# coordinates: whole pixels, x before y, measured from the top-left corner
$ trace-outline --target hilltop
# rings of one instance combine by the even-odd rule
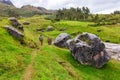
[[[5,1],[7,0],[1,0],[0,3],[0,12],[1,12],[0,16],[7,17],[5,16],[13,17],[13,16],[17,17],[21,16],[28,17],[36,15],[50,14],[52,14],[56,11],[50,10],[48,10],[42,7],[37,7],[30,5],[25,5],[20,8],[16,8],[10,0]]]
[[[14,6],[12,2],[9,0],[0,0],[0,4],[1,3],[9,5]]]

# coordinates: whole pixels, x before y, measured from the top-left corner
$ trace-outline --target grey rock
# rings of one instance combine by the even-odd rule
[[[25,25],[30,25],[30,22],[26,21],[22,24]]]
[[[64,47],[65,49],[65,47],[69,49],[72,54],[72,55],[76,60],[82,64],[87,65],[91,65],[97,68],[99,68],[103,67],[103,65],[107,63],[110,59],[110,57],[105,49],[105,45],[104,44],[96,35],[89,33],[85,33],[78,35],[75,39],[71,39],[70,35],[66,33],[61,33],[61,34],[57,36],[54,42],[55,45],[62,48]]]
[[[91,65],[97,68],[100,68],[109,61],[110,57],[107,52],[106,52],[104,43],[95,35],[90,33],[85,33],[78,35],[75,39],[70,41],[70,40],[67,41],[67,45],[69,46],[68,48],[71,52],[74,58],[78,60],[78,62],[80,62],[82,64],[87,65]]]
[[[45,30],[45,28],[39,28],[41,29],[36,29],[36,31],[39,31],[44,32]]]
[[[54,29],[54,27],[52,26],[48,26],[46,30],[49,31],[53,31]]]
[[[69,34],[65,33],[60,33],[62,34],[59,34],[56,38],[54,42],[54,46],[55,45],[61,48],[66,47],[66,41],[72,38],[71,37]]]
[[[15,38],[19,40],[22,45],[24,42],[23,37],[24,39],[24,35],[19,31],[15,28],[10,26],[4,26],[4,27],[8,32],[8,33],[14,37]]]
[[[10,17],[9,20],[12,26],[15,26],[13,27],[20,29],[18,30],[24,31],[23,27],[18,21],[15,17]]]
[[[106,47],[107,53],[108,51],[111,57],[112,58],[116,60],[120,61],[120,44],[107,43],[104,43]]]

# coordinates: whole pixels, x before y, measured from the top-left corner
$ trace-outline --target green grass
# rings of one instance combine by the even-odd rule
[[[99,35],[99,36],[103,41],[110,40],[110,42],[116,43],[120,43],[120,35],[119,29],[120,29],[119,25],[107,26],[98,26],[96,27],[88,26],[88,24],[94,24],[90,22],[69,21],[62,21],[54,23],[51,23],[51,21],[47,20],[44,19],[44,16],[33,16],[35,17],[27,18],[21,18],[18,20],[22,23],[25,21],[29,21],[31,24],[27,26],[28,25],[24,25],[24,29],[25,31],[24,33],[25,37],[25,41],[31,45],[35,45],[30,42],[32,42],[36,43],[41,48],[36,52],[38,52],[34,62],[35,62],[33,68],[34,66],[34,71],[32,76],[32,80],[120,80],[120,66],[120,62],[111,59],[103,68],[99,69],[94,68],[91,66],[87,66],[79,64],[72,56],[70,52],[66,49],[64,49],[58,48],[52,45],[50,46],[47,45],[47,37],[45,36],[48,36],[54,39],[55,39],[56,36],[62,32],[66,32],[70,34],[75,33],[75,34],[71,36],[74,37],[79,33],[86,32],[90,32]],[[37,49],[32,49],[26,46],[20,45],[18,41],[9,35],[4,29],[0,27],[0,80],[22,80],[23,77],[25,72],[25,68],[30,64],[31,58],[31,52]],[[41,32],[37,32],[36,29],[43,28],[45,28],[50,25],[52,25],[56,28],[54,31],[48,32],[46,31],[42,33],[44,36],[44,43],[42,47],[38,44],[40,44],[38,39]],[[3,25],[9,24],[7,19],[6,18],[1,21],[0,22],[0,26],[5,26]],[[61,28],[67,28],[67,30],[66,31],[62,31],[56,30]],[[97,32],[98,29],[102,30],[100,31],[102,32]]]
[[[114,60],[109,60],[111,61],[107,63],[104,67],[100,69],[96,69],[90,66],[87,66],[79,64],[75,59],[74,61],[74,59],[69,51],[64,49],[57,48],[54,46],[48,46],[46,45],[41,48],[41,52],[39,53],[38,54],[35,60],[36,60],[35,63],[35,70],[36,70],[34,75],[33,80],[35,79],[36,80],[64,80],[62,79],[67,80],[119,80],[120,78],[120,77],[117,76],[120,76],[120,70],[119,65],[120,67],[120,62],[118,62]],[[59,64],[59,62],[57,61],[64,62],[64,66]]]
[[[30,57],[31,59],[30,52],[32,50],[24,46],[21,46],[18,41],[17,41],[6,32],[6,30],[4,30],[4,29],[0,27],[0,80],[17,80],[21,79],[25,68],[30,62]]]
[[[59,28],[67,28],[67,31],[64,31],[70,34],[73,32],[77,34],[72,36],[75,36],[79,33],[85,32],[89,32],[95,34],[97,34],[103,41],[107,41],[108,40],[113,43],[120,43],[120,34],[119,36],[120,32],[119,29],[120,31],[120,25],[108,26],[101,26],[93,27],[88,25],[93,23],[89,22],[85,22],[71,21],[60,21],[62,22],[58,22],[53,25]],[[97,30],[101,30],[101,32],[97,32]]]

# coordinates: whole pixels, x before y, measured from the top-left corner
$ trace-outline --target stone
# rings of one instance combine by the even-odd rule
[[[104,44],[96,35],[89,33],[85,33],[78,35],[75,39],[71,40],[69,40],[65,43],[67,43],[67,47],[71,52],[73,56],[76,60],[82,64],[87,65],[91,65],[97,68],[99,68],[103,67],[103,65],[107,63],[109,61],[110,57],[105,49],[105,45]]]
[[[63,28],[59,29],[59,31],[65,31],[66,29],[67,28]]]
[[[15,17],[10,17],[9,20],[13,27],[17,28],[22,31],[24,31],[23,27],[18,21]]]
[[[25,25],[30,25],[30,22],[26,21],[22,24]]]
[[[107,43],[104,43],[106,47],[107,53],[108,51],[111,57],[112,58],[116,60],[119,60],[120,62],[120,44]]]
[[[20,25],[20,24],[16,18],[14,17],[10,17],[9,20],[11,22],[12,26],[15,26],[16,27]]]
[[[44,32],[45,30],[45,28],[39,28],[41,29],[36,29],[36,31],[39,31]]]
[[[58,35],[54,41],[54,45],[58,46],[58,47],[62,48],[66,47],[66,41],[72,38],[71,37],[69,34],[65,33],[62,33]]]
[[[54,27],[52,26],[48,26],[46,30],[49,31],[53,31],[54,29]]]
[[[4,27],[8,32],[8,33],[14,37],[15,38],[19,40],[22,45],[24,42],[24,38],[23,40],[24,36],[20,31],[19,32],[16,28],[9,26],[4,26]]]

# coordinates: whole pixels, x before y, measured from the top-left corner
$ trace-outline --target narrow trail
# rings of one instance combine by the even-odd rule
[[[36,55],[37,55],[38,50],[34,50],[31,54],[32,60],[31,58],[31,63],[28,65],[26,69],[22,80],[31,80],[32,76],[34,72],[34,68],[33,68]]]

